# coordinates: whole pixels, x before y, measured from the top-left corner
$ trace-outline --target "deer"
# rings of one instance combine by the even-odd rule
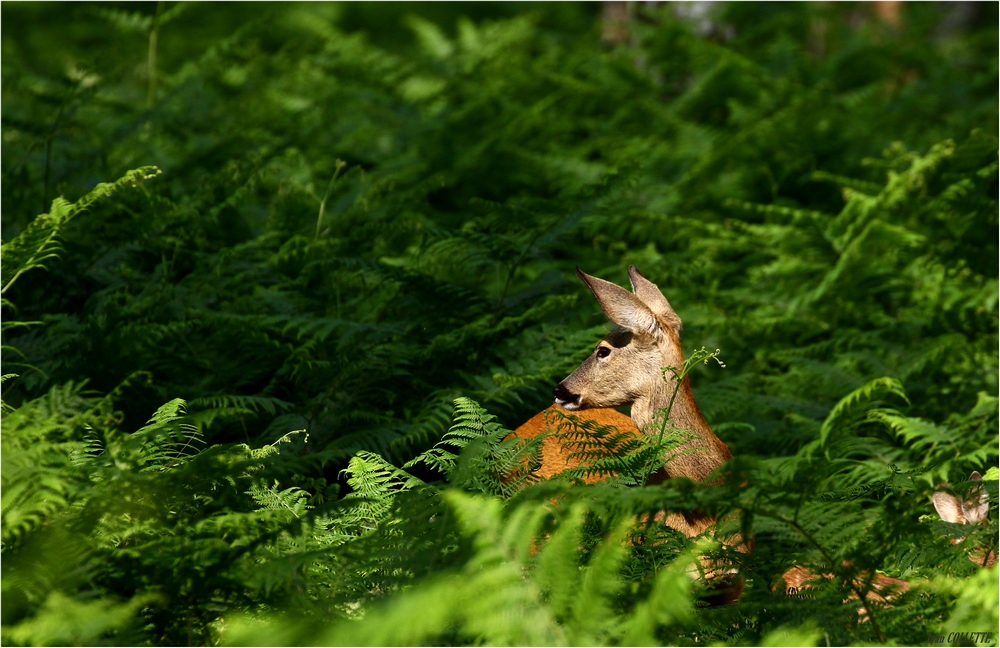
[[[703,482],[732,456],[726,444],[713,433],[698,407],[687,375],[678,383],[677,376],[662,368],[683,366],[684,356],[680,342],[681,320],[658,287],[631,265],[628,269],[632,292],[606,280],[589,275],[576,267],[576,273],[593,294],[604,313],[615,326],[578,368],[556,385],[553,391],[555,406],[569,412],[579,412],[582,419],[615,425],[623,432],[651,435],[664,423],[658,418],[669,406],[669,422],[678,429],[690,431],[691,436],[665,458],[663,466],[652,475],[647,483],[653,485],[677,476]],[[665,524],[689,537],[701,535],[714,527],[716,520],[697,511],[667,514],[663,519]],[[542,465],[537,474],[547,477],[575,464],[554,438],[543,441]],[[727,590],[717,602],[735,602],[742,593],[743,581],[733,576],[733,571],[702,561],[717,588]],[[544,430],[546,412],[542,412],[514,431],[513,435],[524,439],[532,438]],[[752,551],[752,543],[740,537],[723,540],[741,552]],[[631,406],[630,419],[612,408]]]
[[[956,495],[947,483],[940,483],[932,496],[932,502],[940,519],[946,522],[972,526],[986,519],[989,511],[989,495],[982,486],[975,487],[966,501]],[[871,580],[871,588],[866,595],[866,599],[881,602],[889,601],[909,590],[911,583],[902,579],[877,574]],[[793,595],[809,588],[809,582],[822,578],[832,579],[833,575],[828,573],[820,574],[798,564],[784,573],[779,584],[784,586],[786,594]],[[968,556],[973,563],[983,568],[991,567],[996,563],[997,555],[990,547],[981,547],[970,550]],[[973,471],[967,481],[981,481],[981,474],[977,471]],[[868,574],[862,573],[856,577],[855,583],[859,585],[868,578]],[[951,543],[957,545],[965,541],[965,536],[950,539]],[[858,597],[852,594],[845,602]]]
[[[970,499],[964,500],[951,492],[950,486],[946,483],[938,484],[938,489],[932,496],[932,501],[939,517],[946,522],[971,526],[979,523],[988,518],[989,506],[989,494],[981,485],[977,485],[971,493]],[[969,558],[974,564],[986,568],[993,566],[997,560],[997,554],[989,546],[972,549],[969,553]],[[967,481],[981,481],[982,477],[978,471],[973,471]],[[950,543],[957,545],[965,541],[965,537],[951,538]]]
[[[553,389],[555,404],[569,411],[630,406],[633,426],[648,435],[659,426],[658,412],[665,410],[674,398],[669,414],[670,423],[679,429],[692,431],[692,437],[678,448],[649,483],[658,483],[668,478],[687,477],[696,481],[703,481],[732,456],[726,444],[714,434],[698,408],[688,376],[677,386],[676,376],[662,371],[662,367],[681,367],[685,358],[680,344],[681,320],[657,286],[631,265],[628,270],[633,292],[628,291],[613,283],[587,274],[577,268],[577,274],[594,295],[603,311],[615,326],[581,365]],[[714,521],[697,514],[672,514],[666,523],[691,537],[703,533]]]

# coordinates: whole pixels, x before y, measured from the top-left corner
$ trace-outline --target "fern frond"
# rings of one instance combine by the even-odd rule
[[[397,494],[423,484],[421,480],[393,466],[376,454],[365,451],[356,453],[342,473],[347,476],[347,483],[354,491],[346,496],[344,500],[357,500],[357,522],[363,524],[365,529],[372,529],[383,518],[390,509],[393,497]]]
[[[840,400],[829,413],[821,428],[819,440],[821,444],[827,444],[836,430],[844,428],[861,416],[858,409],[867,405],[871,402],[890,394],[894,394],[906,401],[906,396],[900,383],[892,378],[885,377],[875,379],[856,389]]]
[[[297,518],[301,518],[306,512],[310,508],[306,502],[308,493],[296,487],[279,490],[278,483],[276,480],[270,487],[263,484],[253,484],[247,492],[253,499],[260,509],[267,510],[287,511]]]
[[[70,203],[62,198],[57,198],[53,202],[49,213],[40,215],[22,232],[16,238],[0,246],[0,257],[2,261],[0,272],[6,279],[0,294],[5,293],[21,275],[34,268],[45,267],[45,262],[58,257],[61,250],[57,238],[61,228],[76,216],[87,209],[100,199],[108,196],[126,186],[135,186],[139,183],[160,174],[159,168],[149,166],[131,170],[113,183],[101,183],[74,203]]]
[[[476,402],[466,397],[460,397],[454,400],[454,423],[441,440],[431,449],[420,455],[404,466],[404,468],[422,462],[446,474],[451,474],[457,466],[458,454],[447,448],[460,451],[475,442],[482,442],[492,445],[498,444],[509,432],[496,422],[496,417],[490,414]]]

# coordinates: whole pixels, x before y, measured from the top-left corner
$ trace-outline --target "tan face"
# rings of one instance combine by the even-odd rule
[[[648,396],[663,385],[662,366],[678,366],[683,360],[677,333],[680,328],[680,320],[657,287],[646,279],[633,266],[628,269],[634,292],[630,292],[610,282],[577,271],[582,280],[592,291],[606,315],[617,325],[596,347],[589,357],[569,376],[556,386],[553,393],[556,403],[570,410],[631,405],[637,400]]]
[[[655,335],[638,335],[621,326],[617,326],[596,347],[589,357],[570,375],[554,389],[555,402],[570,410],[600,407],[614,407],[629,405],[652,389],[651,379],[662,380],[660,372],[661,351]]]

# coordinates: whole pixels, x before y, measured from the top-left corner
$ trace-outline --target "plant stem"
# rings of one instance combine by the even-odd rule
[[[347,163],[339,158],[336,162],[335,172],[331,179],[326,192],[320,203],[319,213],[318,214],[315,238],[318,239],[321,233],[321,229],[327,201],[331,194],[335,185],[337,179],[342,169],[346,167]]]
[[[163,11],[164,1],[160,0],[157,4],[156,13],[150,31],[148,45],[147,68],[148,89],[147,92],[147,108],[152,108],[155,101],[156,87],[157,51],[158,34],[160,26],[160,17]]]
[[[63,101],[59,107],[50,132],[45,143],[45,160],[43,185],[41,213],[46,213],[49,208],[47,197],[49,189],[51,169],[51,156],[52,146],[57,133],[60,122],[65,109],[68,105],[75,95],[78,85],[71,92],[64,102]]]
[[[689,358],[685,359],[680,368],[670,367],[665,367],[661,369],[665,381],[667,370],[675,377],[675,386],[667,407],[662,410],[662,420],[656,446],[662,447],[662,441],[676,397],[683,382],[690,371],[699,362],[707,363],[708,359],[715,359],[724,368],[725,364],[717,358],[720,352],[717,348],[714,353],[709,353],[703,346],[701,349],[693,352]],[[651,466],[645,466],[644,471],[644,477],[639,481],[644,487],[653,471]]]

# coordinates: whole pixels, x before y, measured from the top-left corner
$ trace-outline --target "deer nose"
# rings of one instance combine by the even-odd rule
[[[571,393],[561,382],[554,388],[553,393],[554,399],[556,403],[563,406],[572,405],[579,405],[580,395]]]

